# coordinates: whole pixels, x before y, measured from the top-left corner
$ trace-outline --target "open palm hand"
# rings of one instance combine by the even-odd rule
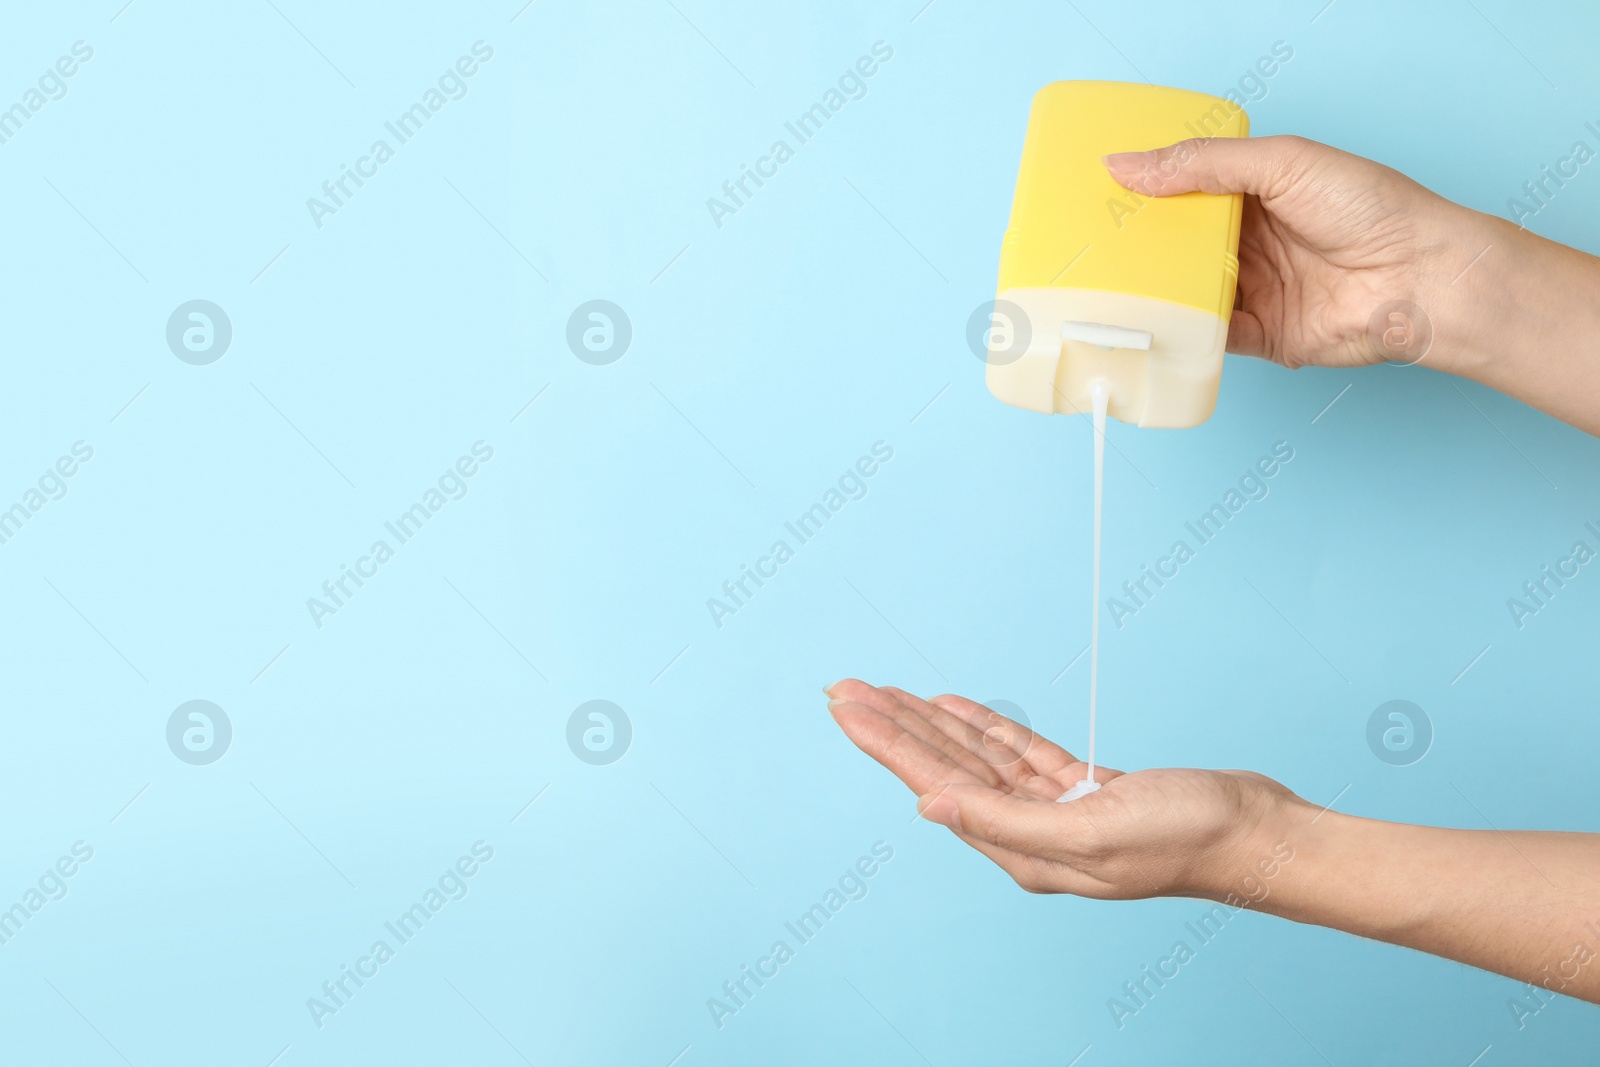
[[[1261,818],[1290,793],[1272,780],[1250,772],[1162,769],[1129,773],[1096,767],[1101,790],[1066,804],[1056,799],[1087,774],[1087,764],[1028,728],[966,698],[944,695],[925,701],[895,687],[874,687],[853,678],[828,687],[831,714],[850,739],[917,793],[922,816],[950,827],[962,840],[987,856],[1030,892],[1062,892],[1105,899],[1130,899],[1164,895],[1211,895],[1213,885],[1229,883],[1229,872],[1252,861],[1246,846]]]

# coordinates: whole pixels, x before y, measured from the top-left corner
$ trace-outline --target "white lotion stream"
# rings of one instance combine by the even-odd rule
[[[1102,511],[1105,429],[1110,388],[1105,381],[1096,379],[1090,386],[1093,414],[1094,443],[1092,615],[1091,628],[1089,706],[1089,738],[1087,758],[1087,776],[1058,798],[1058,802],[1069,802],[1099,790],[1102,786],[1095,779],[1095,748],[1101,556]]]

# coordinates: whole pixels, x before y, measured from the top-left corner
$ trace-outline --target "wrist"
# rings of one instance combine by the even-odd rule
[[[1269,879],[1261,875],[1250,907],[1294,921],[1321,925],[1385,941],[1407,944],[1435,918],[1436,901],[1435,857],[1449,846],[1440,839],[1451,831],[1378,821],[1339,813],[1291,796],[1277,808],[1276,817],[1255,836],[1254,852],[1261,853],[1269,840],[1279,843],[1276,870]]]
[[[1429,368],[1477,380],[1490,372],[1502,350],[1499,336],[1508,321],[1521,314],[1513,289],[1519,284],[1519,273],[1509,267],[1517,259],[1515,246],[1523,233],[1502,220],[1443,201],[1430,225],[1440,238],[1422,265],[1415,300],[1429,334],[1427,351],[1417,362]]]
[[[1210,859],[1192,887],[1192,894],[1235,908],[1260,907],[1273,893],[1286,868],[1294,863],[1303,845],[1303,829],[1318,812],[1316,807],[1273,783],[1269,785],[1252,777],[1238,779],[1243,789],[1233,831],[1211,851]]]
[[[1433,335],[1421,364],[1518,395],[1519,378],[1537,372],[1534,365],[1559,360],[1591,346],[1600,326],[1600,260],[1538,236],[1499,217],[1448,204],[1434,227],[1447,236],[1433,254],[1418,287],[1417,304],[1426,316]]]

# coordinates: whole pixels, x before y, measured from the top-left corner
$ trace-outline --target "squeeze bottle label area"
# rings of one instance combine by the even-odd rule
[[[1027,319],[1027,343],[1021,352],[1002,352],[992,335],[986,380],[992,393],[1006,403],[1043,413],[1085,413],[1090,407],[1089,384],[1102,379],[1110,389],[1110,417],[1148,427],[1188,427],[1204,422],[1214,411],[1237,280],[1237,251],[1243,196],[1196,193],[1151,198],[1128,190],[1112,179],[1101,160],[1107,154],[1158,148],[1196,137],[1246,137],[1249,116],[1232,102],[1200,93],[1151,85],[1095,81],[1065,81],[1045,86],[1033,98],[1008,228],[1002,244],[997,298],[1016,306]]]

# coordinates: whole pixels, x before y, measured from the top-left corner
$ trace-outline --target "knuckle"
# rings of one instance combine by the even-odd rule
[[[1277,134],[1251,140],[1277,159],[1294,159],[1301,156],[1316,143],[1306,138],[1291,134]]]
[[[918,754],[917,750],[918,746],[916,739],[905,733],[901,732],[894,735],[883,747],[881,759],[887,763],[897,765],[914,759]]]
[[[1209,139],[1192,137],[1157,150],[1150,155],[1141,170],[1148,192],[1159,193],[1167,183],[1176,178],[1184,167],[1197,157]]]
[[[1011,848],[1014,836],[1008,822],[997,813],[990,812],[983,818],[982,835],[984,839],[997,846],[1004,848]]]
[[[1312,153],[1319,147],[1318,143],[1297,135],[1281,135],[1274,138],[1276,150],[1269,159],[1267,175],[1272,193],[1281,192],[1296,176],[1306,172]]]
[[[1026,892],[1037,895],[1051,894],[1055,891],[1048,873],[1040,861],[1033,857],[1029,858],[1015,870],[1008,871],[1017,885]]]
[[[1085,865],[1100,867],[1107,865],[1118,855],[1118,849],[1108,841],[1098,839],[1089,842],[1077,844],[1073,850]]]

